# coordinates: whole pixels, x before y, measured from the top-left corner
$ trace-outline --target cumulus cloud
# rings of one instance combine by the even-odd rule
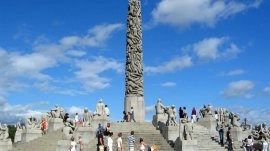
[[[221,58],[219,59],[225,58],[223,59],[235,57],[237,54],[241,52],[239,48],[233,43],[230,43],[228,38],[226,37],[216,38],[218,37],[213,37],[209,38],[206,38],[198,42],[187,46],[181,49],[186,52],[192,52],[201,60],[215,60]]]
[[[155,111],[155,105],[149,105],[151,106],[146,106],[145,109],[146,114],[148,114],[153,115],[153,114]]]
[[[241,69],[235,69],[237,70],[233,70],[228,72],[223,72],[218,75],[222,76],[236,76],[241,75],[245,73],[245,70]]]
[[[0,100],[0,121],[9,124],[13,124],[17,122],[19,118],[25,119],[24,118],[29,115],[34,116],[41,116],[43,112],[38,110],[33,110],[33,108],[37,108],[41,106],[47,105],[48,103],[48,101],[42,101],[31,104],[21,105],[23,104],[18,104],[14,105],[10,104],[2,97]]]
[[[179,70],[183,70],[181,69],[187,68],[192,66],[192,61],[191,57],[187,56],[180,56],[182,57],[177,57],[167,62],[166,62],[159,66],[148,66],[144,67],[144,71],[147,73],[162,73],[173,72]]]
[[[229,83],[226,89],[222,92],[223,96],[228,97],[226,98],[234,97],[238,97],[243,96],[247,98],[253,97],[251,96],[253,95],[248,93],[253,89],[255,85],[252,81],[246,80],[241,80],[239,81]]]
[[[265,122],[269,124],[270,124],[270,117],[268,116],[260,116],[263,115],[268,115],[270,114],[270,110],[266,108],[252,108],[244,106],[233,106],[229,107],[230,108],[228,109],[232,111],[240,114],[241,121],[242,119],[242,122],[244,118],[247,118],[252,124],[256,124]]]
[[[154,23],[159,24],[157,23],[167,24],[178,27],[183,28],[187,27],[193,24],[202,24],[207,26],[212,27],[219,21],[249,9],[252,8],[257,8],[261,4],[262,0],[249,1],[245,2],[241,1],[228,1],[206,0],[161,0],[156,7],[152,12],[152,16]]]
[[[263,91],[266,93],[270,93],[270,87],[265,87]]]
[[[33,46],[32,50],[24,51],[9,51],[0,47],[0,71],[1,75],[0,84],[0,95],[5,95],[12,91],[17,91],[23,88],[37,88],[42,91],[66,94],[82,94],[89,90],[89,85],[91,85],[91,90],[92,90],[108,87],[110,80],[99,76],[99,74],[107,70],[113,69],[117,72],[120,72],[121,64],[114,60],[98,57],[99,59],[91,60],[94,62],[84,60],[91,55],[87,54],[86,47],[102,47],[115,31],[122,29],[123,24],[102,24],[89,29],[86,35],[82,36],[75,36],[77,35],[63,37],[58,42],[51,42],[43,37],[38,37]],[[58,77],[47,72],[48,70],[52,71],[63,67],[67,71],[75,73],[73,74],[64,74],[65,78],[63,83],[63,77]],[[83,73],[90,72],[92,78],[88,79],[82,78]],[[85,86],[79,89],[77,87],[73,89],[70,85],[78,85],[78,83],[83,84]],[[89,71],[84,64],[85,63],[89,66],[93,65],[95,67],[88,67]],[[77,70],[73,71],[74,64],[76,64]],[[77,76],[77,80],[72,80],[74,75]],[[87,82],[82,81],[77,81],[79,80],[84,80]],[[70,84],[68,86],[64,84]],[[95,82],[90,82],[92,80]]]
[[[161,86],[166,87],[171,87],[176,86],[176,83],[174,82],[164,82],[166,83],[162,83]]]
[[[123,24],[119,24],[105,24],[96,26],[88,30],[88,31],[87,35],[81,37],[79,36],[68,36],[64,37],[60,40],[60,44],[65,47],[81,46],[85,46],[98,47],[102,46],[106,40],[110,37],[113,31],[118,30],[123,28]]]
[[[101,73],[107,70],[114,70],[117,72],[122,72],[124,68],[123,65],[123,64],[117,62],[116,60],[112,59],[105,58],[101,56],[93,58],[94,59],[90,61],[76,61],[76,66],[79,70],[75,72],[76,78],[80,81],[81,81],[87,91],[92,91],[96,89],[102,89],[110,86],[110,79],[103,77],[100,76],[100,72]]]

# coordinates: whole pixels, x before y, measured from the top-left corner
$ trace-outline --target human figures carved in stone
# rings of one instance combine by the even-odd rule
[[[156,114],[165,114],[165,109],[166,107],[161,103],[161,99],[159,99],[158,98],[157,103],[155,107],[156,111]]]
[[[166,124],[168,126],[176,126],[177,125],[176,118],[176,110],[174,105],[173,105],[169,107],[166,107],[165,109],[165,113],[169,114],[168,115],[168,118]]]
[[[22,121],[20,117],[18,121],[16,124],[16,130],[18,131],[23,129],[25,128],[21,125],[21,121]]]
[[[231,125],[234,127],[240,127],[240,122],[239,124],[240,117],[238,113],[236,113],[230,112],[229,117],[231,121]]]
[[[184,123],[184,128],[183,132],[184,140],[193,140],[193,135],[192,134],[193,132],[192,123],[189,123],[187,119],[183,119],[185,120],[182,120],[183,125]]]
[[[101,116],[105,116],[106,115],[105,112],[105,105],[102,100],[103,99],[100,99],[97,104],[96,107],[95,115]]]
[[[91,123],[92,117],[92,116],[89,112],[87,108],[84,109],[83,118],[83,125],[84,127],[91,126],[90,121]]]
[[[240,126],[241,126],[243,130],[251,130],[252,129],[252,125],[247,118],[244,118],[244,120],[241,124]]]
[[[51,109],[51,118],[62,118],[63,120],[65,112],[60,106],[56,104],[54,108]]]
[[[207,108],[205,104],[203,107],[203,109],[202,107],[199,111],[199,113],[201,117],[205,117],[207,113]]]
[[[126,58],[126,90],[125,95],[130,95],[143,96],[143,77],[142,56],[142,35],[141,18],[140,1],[136,0],[130,0],[129,3],[128,18],[127,23],[127,31]]]
[[[40,126],[41,124],[38,119],[37,117],[27,116],[26,119],[26,123],[25,121],[26,127],[26,129],[39,129],[42,127]]]
[[[74,131],[71,126],[69,122],[66,122],[64,128],[62,130],[63,134],[62,132],[62,139],[65,140],[70,140],[73,136]]]
[[[0,140],[0,141],[4,141],[8,139],[9,135],[9,132],[7,124],[3,124],[2,126],[0,122]]]

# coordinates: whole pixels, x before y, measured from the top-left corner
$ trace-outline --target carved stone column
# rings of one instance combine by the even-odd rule
[[[134,109],[134,116],[136,121],[139,122],[143,122],[145,117],[144,95],[143,82],[143,66],[142,62],[143,58],[142,53],[142,28],[141,21],[142,23],[141,14],[141,4],[140,0],[129,0],[128,9],[127,23],[126,46],[126,68],[125,73],[126,77],[125,82],[125,96],[124,109],[127,113],[128,112],[130,111],[132,106]]]

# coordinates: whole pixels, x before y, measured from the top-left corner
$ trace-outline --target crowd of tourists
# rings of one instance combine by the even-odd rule
[[[111,127],[110,123],[107,123],[107,125],[105,129],[101,124],[98,125],[97,132],[97,136],[96,134],[97,140],[97,151],[110,151],[115,150],[113,144],[114,143],[112,138],[113,134],[112,130],[111,132]],[[139,138],[139,141],[137,142],[134,136],[135,131],[131,131],[129,136],[127,138],[128,144],[127,149],[128,147],[128,151],[135,151],[135,148],[138,147],[139,149],[139,151],[157,151],[157,149],[156,145],[151,146],[146,143],[143,139],[144,138]],[[119,151],[124,151],[124,147],[122,139],[122,134],[120,131],[117,136],[118,136],[117,140],[116,141],[116,150]]]

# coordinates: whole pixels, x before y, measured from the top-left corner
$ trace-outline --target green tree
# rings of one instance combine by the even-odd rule
[[[16,127],[13,125],[8,125],[9,133],[9,139],[10,137],[13,143],[14,141],[14,139],[16,131]]]

